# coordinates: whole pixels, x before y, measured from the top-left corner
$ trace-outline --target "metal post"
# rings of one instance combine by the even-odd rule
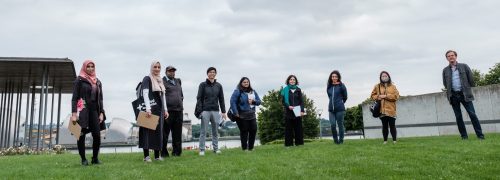
[[[1,144],[2,147],[7,147],[7,140],[6,142],[7,130],[8,113],[8,109],[9,91],[9,85],[10,85],[8,81],[7,80],[5,85],[4,92],[3,104],[2,113],[2,123],[1,125],[2,133],[0,134]]]
[[[46,70],[47,68],[45,64],[44,63],[42,77],[42,82],[40,94],[39,109],[38,127],[37,130],[38,130],[37,134],[36,149],[39,150],[40,150],[40,144],[41,130],[40,132],[43,117],[43,113],[44,109],[43,110],[44,98],[44,90],[46,82]]]
[[[7,90],[6,91],[7,83],[6,81],[5,87],[4,85],[2,96],[0,100],[0,113],[1,111],[0,118],[0,148],[3,148],[3,140],[4,126],[3,128],[4,120],[5,111],[4,113],[5,106],[5,104],[4,102]]]
[[[14,116],[13,120],[14,122],[13,127],[12,144],[12,146],[16,147],[16,141],[17,125],[18,110],[19,96],[19,88],[17,83],[13,92],[15,92],[16,96],[15,101],[15,111],[12,111],[16,113],[12,115]]]
[[[321,118],[319,119],[320,123],[319,125],[320,127],[320,135],[319,139],[323,138],[322,137],[322,129]]]
[[[22,100],[22,89],[23,79],[21,79],[21,83],[17,86],[17,90],[16,105],[15,125],[14,130],[14,137],[13,144],[14,146],[18,146],[19,141],[20,125],[20,119],[21,119],[20,115]]]
[[[52,83],[49,80],[49,67],[47,67],[45,79],[46,79],[45,87],[43,92],[44,94],[44,102],[43,121],[42,128],[43,126],[42,134],[41,147],[43,150],[45,139],[44,141],[46,134],[46,130],[47,114],[47,110],[48,92],[48,87],[49,83]]]
[[[28,135],[29,133],[28,140],[28,145],[31,149],[32,147],[32,141],[33,131],[34,113],[34,105],[36,89],[35,82],[33,82],[32,87],[32,93],[31,106],[30,119],[29,130]]]
[[[322,122],[321,115],[323,111],[322,109],[319,109],[317,110],[319,122],[320,132],[319,139],[322,139]]]
[[[3,117],[5,113],[4,111],[5,107],[4,99],[7,94],[7,82],[5,82],[5,86],[3,91],[2,92],[2,99],[0,99],[0,131],[0,148],[3,148],[3,121]]]
[[[28,136],[28,125],[29,113],[30,107],[29,109],[30,99],[30,90],[31,72],[31,65],[30,63],[28,79],[27,83],[27,87],[26,96],[27,96],[26,101],[26,106],[25,123],[24,122],[25,129],[23,142],[25,146],[26,145]]]
[[[10,92],[10,81],[7,81],[6,89],[5,93],[6,93],[4,100],[4,103],[3,108],[4,106],[3,119],[2,128],[3,130],[0,138],[2,139],[2,146],[6,148],[8,147],[8,141],[7,143],[8,135],[8,130],[9,114],[9,110]]]
[[[57,123],[56,127],[57,129],[56,140],[56,144],[59,144],[60,127],[60,124],[61,102],[62,87],[60,84],[59,88],[58,103]]]
[[[52,93],[51,112],[49,132],[49,148],[52,148],[52,143],[53,125],[54,106],[55,92],[55,76],[53,77],[52,86]]]
[[[18,146],[22,145],[21,144],[21,142],[19,138],[20,134],[21,126],[21,116],[23,93],[23,86],[24,82],[25,81],[21,80],[21,84],[19,86],[19,92],[20,92],[18,108],[19,108],[18,115],[18,123],[17,125],[18,131],[16,135],[17,143],[18,141]]]
[[[11,79],[10,81],[9,79],[9,102],[7,108],[8,106],[8,110],[7,127],[6,145],[6,147],[10,147],[11,134],[12,126],[12,122],[13,106],[14,88],[14,84]]]

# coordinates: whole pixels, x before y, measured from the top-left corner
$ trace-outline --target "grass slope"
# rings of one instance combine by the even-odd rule
[[[141,153],[116,154],[102,154],[100,158],[104,165],[83,167],[79,163],[79,156],[74,154],[0,157],[0,179],[88,179],[92,178],[103,179],[434,179],[438,178],[449,179],[500,179],[500,134],[486,134],[486,141],[479,141],[471,135],[471,139],[463,142],[459,136],[430,137],[416,138],[401,138],[396,146],[391,143],[383,146],[380,139],[372,140],[347,140],[344,145],[334,145],[331,141],[312,142],[300,147],[285,148],[281,145],[269,145],[257,147],[254,152],[244,152],[239,149],[224,150],[222,154],[218,155],[207,152],[205,157],[198,156],[196,151],[184,151],[182,157],[168,158],[164,161],[147,164],[143,162]]]

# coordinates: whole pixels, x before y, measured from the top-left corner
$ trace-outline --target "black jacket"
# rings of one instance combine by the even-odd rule
[[[200,109],[202,111],[219,111],[219,104],[220,106],[220,110],[222,113],[226,113],[224,97],[222,85],[219,83],[215,81],[212,84],[208,79],[204,82],[200,83],[197,96],[197,103],[196,108],[199,113]],[[196,112],[195,115],[197,114]]]
[[[86,79],[85,78],[77,77],[78,78],[74,81],[74,85],[72,99],[72,112],[75,113],[77,112],[77,103],[80,98],[82,98],[86,102],[90,102],[91,100],[92,86],[90,82]],[[100,81],[101,80],[97,80],[97,107],[98,115],[105,112],[103,108],[103,100],[102,85]],[[88,127],[89,116],[88,109],[89,108],[84,108],[80,113],[78,122],[82,128],[84,128]],[[100,125],[100,129],[102,130],[106,129],[106,128],[103,121]],[[104,115],[104,120],[106,119]]]
[[[301,108],[301,112],[305,112],[304,109],[304,107],[303,96],[300,88],[297,88],[293,94],[291,90],[289,90],[289,100],[290,106],[300,106]],[[296,118],[295,114],[294,114],[293,110],[289,110],[289,109],[285,104],[284,97],[282,97],[282,102],[284,106],[284,117],[287,118]]]

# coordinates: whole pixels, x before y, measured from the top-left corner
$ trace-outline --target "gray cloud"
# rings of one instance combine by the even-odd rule
[[[1,42],[0,51],[1,56],[58,57],[68,57],[74,60],[77,72],[85,58],[96,60],[98,75],[104,84],[105,102],[109,117],[120,117],[133,120],[130,103],[134,98],[134,87],[148,72],[150,62],[154,59],[161,60],[163,67],[171,64],[178,68],[178,77],[182,78],[186,97],[186,112],[193,113],[198,84],[204,80],[206,67],[213,66],[218,68],[218,79],[224,86],[226,102],[241,76],[250,76],[253,85],[261,95],[272,89],[280,88],[288,74],[296,74],[308,96],[314,100],[319,108],[326,109],[327,101],[325,90],[326,78],[333,69],[340,70],[349,91],[348,106],[356,105],[368,97],[380,71],[385,70],[390,72],[402,95],[414,95],[440,91],[442,85],[440,76],[442,68],[447,64],[443,54],[447,49],[456,49],[459,53],[459,61],[467,63],[473,68],[486,72],[494,63],[499,62],[498,46],[500,25],[496,21],[500,15],[495,9],[500,3],[496,1],[391,1],[387,0],[373,1],[186,1],[27,1],[0,1]],[[69,97],[65,96],[67,106],[63,108],[63,113],[69,113]]]

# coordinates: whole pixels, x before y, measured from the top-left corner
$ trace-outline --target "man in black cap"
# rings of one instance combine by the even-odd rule
[[[172,154],[174,156],[180,156],[182,151],[182,138],[183,116],[183,93],[181,85],[181,81],[179,78],[175,78],[176,68],[172,66],[168,66],[166,69],[166,75],[163,79],[163,82],[166,89],[165,93],[166,97],[167,105],[169,116],[166,123],[164,123],[165,135],[164,142],[164,146],[162,150],[162,157],[167,157],[169,156],[167,148],[169,133],[172,132],[172,145],[173,149]]]

